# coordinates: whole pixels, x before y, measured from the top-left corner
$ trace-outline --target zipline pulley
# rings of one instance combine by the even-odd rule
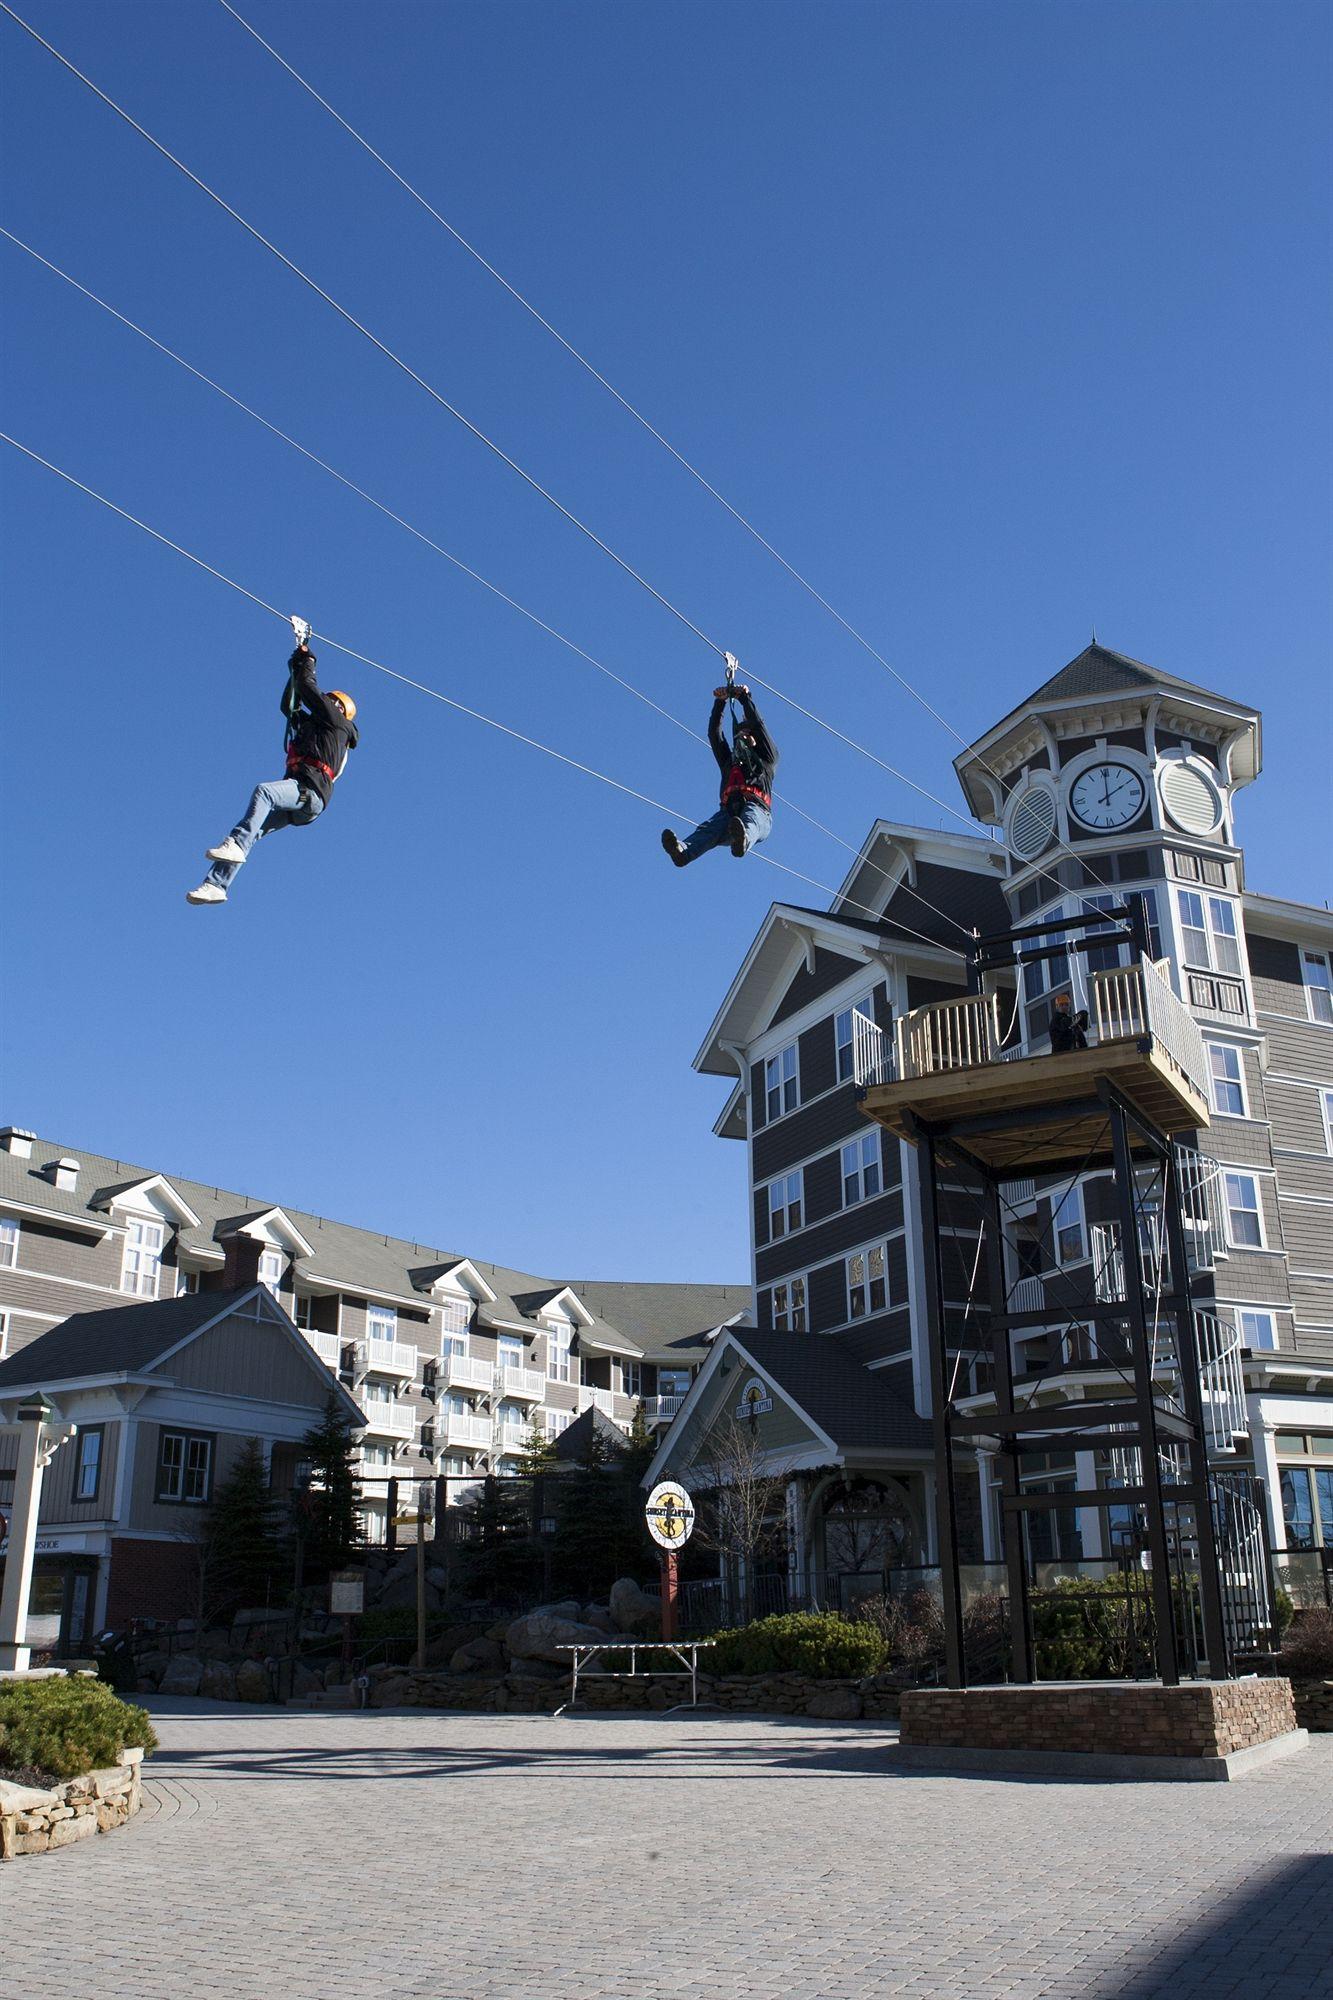
[[[725,681],[728,702],[734,707],[737,699],[734,693],[735,682],[740,664],[738,657],[730,652],[724,652],[725,672]]]
[[[282,698],[281,708],[286,721],[284,747],[289,749],[294,737],[299,706],[299,687],[294,653],[288,682]],[[307,646],[312,630],[310,622],[292,613],[289,621],[293,629],[298,652]]]

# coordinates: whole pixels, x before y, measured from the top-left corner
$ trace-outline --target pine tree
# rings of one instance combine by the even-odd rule
[[[618,1576],[640,1576],[652,1566],[643,1518],[643,1498],[638,1485],[642,1464],[642,1444],[637,1452],[612,1442],[600,1429],[594,1427],[579,1460],[564,1474],[555,1490],[557,1529],[552,1554],[557,1590],[582,1599],[604,1598]]]
[[[471,1592],[502,1599],[526,1596],[535,1588],[541,1560],[535,1544],[531,1511],[532,1486],[529,1480],[486,1475],[475,1491],[471,1490],[458,1506],[457,1513],[468,1526],[467,1538],[461,1544],[463,1571]]]
[[[247,1438],[232,1469],[219,1484],[205,1522],[200,1555],[202,1600],[208,1621],[228,1619],[241,1608],[282,1604],[290,1587],[290,1563],[280,1530],[277,1507],[270,1489],[259,1439]]]
[[[302,1445],[311,1467],[310,1489],[297,1497],[297,1529],[304,1539],[305,1582],[316,1581],[344,1565],[363,1539],[358,1514],[359,1493],[353,1461],[354,1444],[352,1430],[330,1393],[321,1419],[303,1438]]]

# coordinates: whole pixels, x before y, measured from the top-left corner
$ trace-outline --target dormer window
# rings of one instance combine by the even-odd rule
[[[19,1222],[13,1217],[0,1217],[0,1269],[11,1269],[16,1267],[18,1258]]]
[[[571,1365],[572,1324],[566,1321],[552,1320],[547,1325],[547,1373],[549,1379],[567,1383],[572,1380]]]
[[[1330,959],[1327,953],[1305,949],[1302,953],[1302,972],[1310,1018],[1315,1021],[1333,1025],[1333,977],[1330,973]]]
[[[278,1248],[268,1247],[262,1253],[259,1261],[258,1274],[259,1280],[276,1299],[280,1289],[286,1261]]]
[[[127,1222],[120,1288],[123,1292],[146,1298],[156,1298],[166,1226],[160,1219],[146,1217],[130,1216]]]
[[[446,1344],[444,1351],[448,1351],[447,1343],[452,1340],[464,1341],[470,1326],[472,1307],[470,1300],[447,1297],[441,1301],[441,1328]],[[456,1351],[463,1352],[461,1344]]]

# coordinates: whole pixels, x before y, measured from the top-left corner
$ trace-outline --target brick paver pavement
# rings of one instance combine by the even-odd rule
[[[151,1763],[150,1806],[129,1829],[44,1858],[18,1860],[0,1873],[0,1956],[42,2000],[178,2000],[191,1995],[270,2000],[851,2000],[906,1993],[927,2000],[1075,2000],[1316,2000],[1333,1994],[1333,1739],[1233,1785],[1117,1785],[894,1773],[882,1761],[893,1732],[876,1726],[698,1717],[570,1718],[283,1711],[155,1700],[163,1749]]]

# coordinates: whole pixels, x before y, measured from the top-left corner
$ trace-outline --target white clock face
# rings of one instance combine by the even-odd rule
[[[1132,768],[1116,762],[1102,761],[1084,769],[1072,785],[1069,800],[1071,811],[1083,826],[1100,831],[1116,829],[1128,825],[1139,816],[1145,803],[1146,793],[1143,780]]]

